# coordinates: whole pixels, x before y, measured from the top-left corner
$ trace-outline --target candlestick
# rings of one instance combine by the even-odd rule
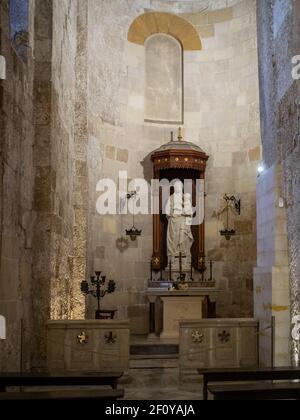
[[[106,280],[106,276],[101,276],[101,271],[95,271],[96,277],[91,275],[90,281],[90,285],[85,279],[81,283],[81,292],[86,296],[90,294],[97,299],[97,309],[95,313],[95,319],[101,319],[100,301],[106,294],[110,294],[114,293],[116,289],[116,285],[114,280],[110,280],[106,289],[107,290],[103,290],[103,286],[105,285]]]
[[[172,281],[172,264],[171,259],[170,257],[169,268],[169,279],[171,283]]]
[[[194,281],[193,276],[193,264],[191,259],[191,265],[190,280],[193,281]]]
[[[210,260],[210,280],[213,281],[213,262],[214,261]]]
[[[152,265],[152,259],[150,262],[150,282],[153,282],[153,278]]]

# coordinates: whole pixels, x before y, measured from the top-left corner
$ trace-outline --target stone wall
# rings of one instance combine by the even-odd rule
[[[71,0],[36,0],[29,3],[29,46],[26,61],[20,59],[12,49],[9,37],[9,10],[7,1],[1,1],[1,53],[7,60],[7,80],[1,82],[1,136],[4,140],[1,144],[1,266],[0,289],[0,313],[8,318],[8,339],[1,343],[0,368],[4,370],[39,369],[45,366],[46,345],[45,338],[45,324],[50,319],[84,318],[85,309],[84,299],[79,290],[81,278],[85,277],[86,249],[85,230],[79,237],[78,229],[87,213],[86,204],[83,217],[78,221],[81,200],[86,200],[87,182],[81,162],[80,150],[85,148],[84,117],[80,100],[86,97],[86,89],[79,60],[85,48],[82,42],[82,26],[86,32],[86,21],[81,22],[85,3]],[[20,356],[21,343],[24,351]]]
[[[283,204],[282,171],[281,165],[274,165],[259,176],[257,183],[257,244],[258,258],[254,276],[254,314],[260,325],[260,363],[264,366],[272,366],[273,362],[277,366],[288,366],[290,363],[289,340],[290,310],[289,277],[288,257],[287,253],[288,247],[287,239],[286,212]],[[275,327],[274,343],[272,343],[272,317],[274,317]]]
[[[0,341],[0,370],[20,370],[21,366],[27,367],[30,359],[28,331],[32,329],[31,293],[32,287],[31,267],[32,261],[32,227],[34,219],[32,211],[33,182],[34,178],[32,149],[33,143],[33,64],[32,41],[27,49],[27,61],[17,55],[11,44],[9,28],[9,0],[0,0],[0,54],[5,57],[7,79],[0,81],[0,214],[0,314],[5,316],[7,321],[7,341]],[[33,26],[33,2],[30,2],[30,31]],[[21,356],[20,352],[22,339],[23,345],[29,349]]]
[[[299,212],[299,196],[300,192],[299,181],[299,134],[298,119],[299,111],[296,105],[299,101],[299,82],[292,79],[292,57],[299,54],[300,37],[299,32],[299,21],[300,17],[299,2],[274,0],[258,2],[258,25],[261,34],[259,43],[260,59],[261,101],[262,138],[266,168],[277,162],[282,166],[282,186],[285,203],[287,219],[288,253],[290,270],[291,317],[300,313],[299,292],[299,260],[300,233],[298,228]],[[299,364],[299,345],[292,341],[291,350],[292,362]],[[265,58],[265,51],[273,51],[272,66],[269,57]],[[286,325],[285,337],[291,337]],[[267,20],[269,24],[264,25]]]
[[[36,324],[33,368],[43,367],[45,363],[46,346],[45,337],[45,324],[50,319],[71,319],[75,317],[83,318],[85,309],[84,299],[79,290],[78,276],[73,276],[74,271],[78,275],[78,250],[74,245],[78,245],[75,212],[78,208],[79,193],[77,183],[80,166],[77,161],[75,143],[78,139],[78,127],[81,121],[76,116],[79,87],[76,63],[79,49],[77,35],[78,5],[76,1],[67,0],[63,1],[37,2],[36,18],[35,47],[35,147],[34,163],[36,170],[34,190],[34,208],[37,220],[34,227],[34,255],[33,276],[35,289],[33,296],[34,320]]]
[[[72,191],[73,193],[74,161],[75,109],[76,87],[76,68],[75,64],[77,49],[77,2],[67,0],[53,3],[53,44],[52,67],[52,151],[51,155],[52,175],[56,187],[53,198],[53,218],[55,230],[52,230],[52,251],[54,260],[51,284],[51,319],[60,319],[64,317],[72,317],[72,272],[70,259],[73,249],[73,225],[74,213]]]
[[[200,34],[203,46],[202,51],[184,52],[184,138],[201,146],[211,157],[207,171],[206,246],[208,257],[215,261],[215,276],[221,291],[217,304],[218,316],[248,317],[252,315],[253,268],[256,264],[256,212],[255,205],[256,169],[261,159],[258,86],[256,27],[256,1],[233,2],[231,7],[220,9],[222,5],[211,2],[209,11],[198,13],[202,8],[199,2],[190,4],[140,0],[131,4],[121,1],[102,1],[90,0],[89,5],[88,77],[89,187],[90,191],[89,270],[100,269],[117,281],[118,291],[112,296],[105,298],[104,306],[118,306],[120,316],[128,315],[131,320],[133,333],[144,333],[148,331],[146,302],[143,295],[149,276],[149,263],[152,252],[152,216],[137,216],[136,227],[143,229],[143,235],[138,241],[129,243],[129,249],[122,253],[116,248],[116,242],[132,224],[132,217],[97,216],[95,208],[97,198],[96,183],[102,177],[109,177],[117,182],[119,170],[127,170],[129,178],[151,178],[149,155],[152,151],[170,139],[170,131],[177,132],[178,126],[145,123],[144,119],[145,69],[145,47],[127,42],[128,29],[135,18],[146,11],[162,11],[175,12],[192,23]],[[237,236],[228,242],[220,238],[219,230],[223,228],[223,222],[215,217],[222,204],[223,193],[234,194],[242,199],[242,215],[232,219],[232,226],[237,230]]]

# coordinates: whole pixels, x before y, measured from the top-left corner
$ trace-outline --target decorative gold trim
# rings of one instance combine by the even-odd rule
[[[88,344],[89,338],[89,336],[84,332],[80,332],[82,333],[78,334],[76,338],[77,338],[77,342],[81,345],[83,345]]]
[[[204,332],[199,331],[195,330],[197,331],[192,331],[191,336],[192,340],[194,344],[202,344],[204,341],[205,337],[203,333]]]
[[[202,50],[202,44],[198,32],[191,23],[184,19],[173,14],[162,12],[148,12],[137,17],[130,26],[128,34],[128,41],[141,45],[143,45],[148,37],[156,33],[164,33],[172,36],[180,42],[184,50],[189,51]]]

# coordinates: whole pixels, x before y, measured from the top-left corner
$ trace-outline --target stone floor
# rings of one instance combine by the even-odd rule
[[[162,401],[167,400],[198,400],[202,399],[202,393],[201,384],[185,384],[179,382],[179,372],[178,367],[174,368],[157,368],[135,369],[130,369],[128,377],[121,386],[124,386],[125,396],[124,400],[158,400]]]
[[[196,381],[186,383],[179,381],[178,352],[174,352],[173,345],[178,341],[164,341],[159,339],[155,342],[149,343],[145,337],[131,337],[131,346],[146,346],[150,352],[135,352],[131,354],[130,363],[130,369],[128,373],[121,382],[120,386],[123,386],[125,393],[125,400],[157,400],[161,401],[176,400],[198,400],[202,399],[202,385],[200,379],[196,378]],[[153,348],[152,346],[160,345],[165,346],[165,350],[159,347],[158,353]]]
[[[124,400],[141,400],[152,401],[156,400],[158,401],[181,400],[200,400],[199,393],[195,393],[183,391],[177,388],[161,389],[153,389],[145,388],[143,389],[135,390],[125,389],[125,396]]]

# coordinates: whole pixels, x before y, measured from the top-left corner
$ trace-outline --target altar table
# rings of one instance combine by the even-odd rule
[[[213,288],[193,289],[174,291],[170,291],[157,288],[159,289],[148,289],[146,295],[150,304],[150,333],[148,338],[149,340],[154,339],[159,335],[161,339],[172,339],[179,340],[179,322],[183,320],[207,318],[207,310],[209,299],[214,299],[214,297],[218,291]],[[163,304],[163,327],[162,331],[158,331],[158,317],[156,307],[159,301]]]

